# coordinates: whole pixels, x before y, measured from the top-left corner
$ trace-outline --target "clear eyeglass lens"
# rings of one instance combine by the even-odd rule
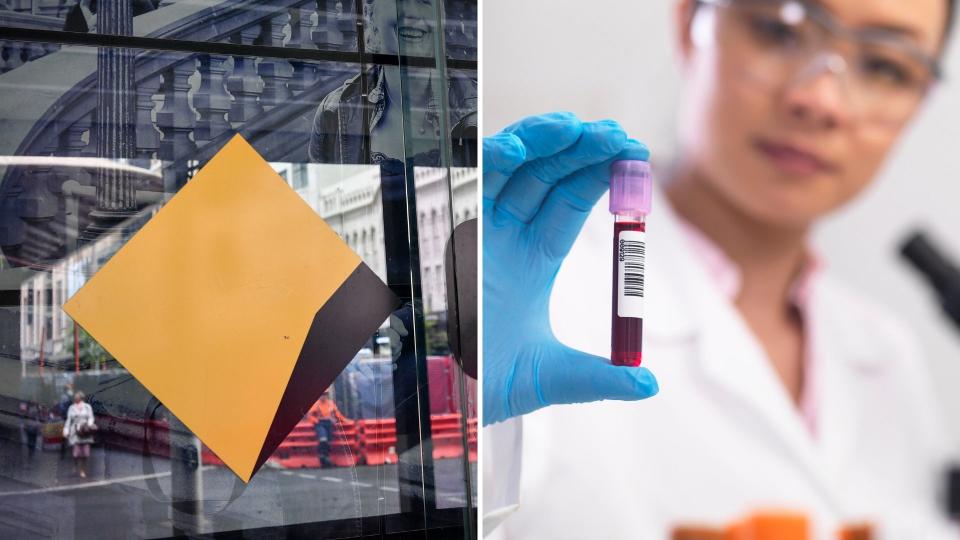
[[[719,45],[729,52],[743,56],[740,64],[749,71],[749,79],[768,85],[788,84],[825,52],[841,55],[846,64],[841,72],[831,71],[837,76],[846,77],[851,105],[863,118],[897,122],[909,116],[933,80],[933,73],[928,65],[896,43],[883,40],[857,41],[835,36],[832,31],[808,14],[803,4],[795,0],[777,2],[732,2],[715,14],[717,26],[714,33]]]

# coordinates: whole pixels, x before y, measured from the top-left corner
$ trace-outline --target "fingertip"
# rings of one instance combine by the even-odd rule
[[[644,367],[639,367],[635,368],[630,368],[635,382],[637,394],[646,397],[651,397],[655,395],[659,392],[659,385],[657,380],[651,371]]]
[[[577,116],[572,113],[566,112],[560,112],[550,118],[547,123],[552,129],[554,136],[568,144],[572,144],[582,135],[584,128],[584,124]]]
[[[616,121],[611,119],[604,119],[592,123],[598,126],[601,126],[611,132],[621,132],[624,134],[624,138],[626,141],[626,132],[622,126]]]
[[[552,155],[568,147],[577,141],[583,132],[583,123],[572,112],[554,112],[526,118],[504,129],[504,133],[511,133],[518,136],[528,150],[528,159],[538,158]]]
[[[610,155],[622,151],[628,139],[626,132],[616,121],[610,120],[602,120],[593,124],[599,128],[603,136],[601,143],[601,148]]]
[[[570,121],[579,123],[580,121],[576,114],[570,111],[556,111],[542,115],[540,115],[549,118],[553,118],[557,120],[564,121]]]
[[[636,160],[649,161],[650,155],[649,148],[643,143],[635,139],[630,138],[625,142],[622,149],[615,159],[618,160]]]
[[[508,173],[513,171],[525,162],[527,155],[527,151],[521,139],[512,133],[502,132],[483,139],[483,158],[490,161],[489,165],[493,170]]]

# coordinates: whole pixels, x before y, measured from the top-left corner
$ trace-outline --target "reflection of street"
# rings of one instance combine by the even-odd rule
[[[59,451],[38,451],[30,458],[22,444],[0,439],[0,538],[43,537],[96,537],[100,538],[166,536],[172,534],[169,499],[157,500],[149,491],[141,457],[133,453],[104,449],[102,445],[93,446],[88,479],[83,480],[74,475],[69,451],[61,458]],[[243,494],[224,511],[205,518],[205,532],[355,518],[400,512],[397,465],[320,469],[279,469],[264,467],[252,480]],[[435,460],[437,507],[455,508],[465,506],[462,461],[457,459]],[[234,485],[234,475],[222,467],[204,466],[202,472],[203,495],[208,505],[204,514],[213,514],[229,497]],[[164,493],[170,493],[170,460],[155,457],[153,475]],[[476,477],[475,464],[471,464],[471,476]]]

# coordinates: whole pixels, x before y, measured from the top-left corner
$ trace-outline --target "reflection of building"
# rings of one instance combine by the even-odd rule
[[[451,181],[447,182],[447,168],[416,167],[414,171],[417,203],[420,264],[424,310],[426,314],[446,311],[446,298],[444,256],[446,245],[452,231],[450,210],[452,201],[452,226],[476,217],[477,209],[477,170],[473,168],[450,168]]]
[[[382,279],[386,279],[386,267],[379,168],[375,166],[273,163],[274,167],[284,178]],[[444,250],[453,226],[477,216],[477,171],[472,168],[451,168],[452,181],[447,181],[447,168],[416,167],[414,171],[416,192],[420,263],[424,308],[426,313],[444,312],[446,308],[446,294],[444,282]]]
[[[386,259],[384,242],[379,167],[373,166],[353,166],[355,174],[347,176],[339,176],[339,180],[334,183],[329,183],[318,189],[311,187],[306,188],[319,215],[325,220],[382,280],[386,281]]]
[[[452,182],[447,182],[446,168],[415,167],[415,172],[420,264],[424,309],[426,313],[443,312],[446,308],[443,260],[446,243],[452,230],[451,218],[454,224],[476,217],[477,200],[476,196],[477,182],[476,169],[451,168]],[[363,171],[319,190],[319,196],[315,207],[320,215],[326,220],[383,280],[386,274],[379,167],[363,167]],[[300,193],[305,195],[314,191],[309,182]],[[451,192],[453,203],[453,211],[451,216]]]
[[[105,477],[97,490],[77,490],[76,504],[89,507],[110,494],[110,511],[79,513],[51,510],[48,493],[19,497],[5,528],[40,531],[72,531],[81,536],[166,536],[173,527],[190,535],[217,534],[224,525],[189,511],[179,512],[155,503],[147,492],[128,492],[109,472],[151,463],[169,472],[164,494],[200,505],[212,494],[203,475],[217,479],[222,473],[194,465],[211,457],[163,407],[143,420],[150,393],[121,367],[62,311],[62,305],[125,241],[104,231],[95,244],[85,235],[111,182],[98,182],[107,163],[119,164],[118,156],[132,156],[131,166],[150,168],[131,188],[113,191],[136,201],[137,211],[171,197],[235,135],[241,133],[267,161],[282,162],[289,184],[320,213],[323,190],[336,186],[336,213],[325,217],[379,275],[416,259],[417,247],[384,231],[377,169],[358,165],[305,165],[315,111],[323,98],[378,59],[359,53],[359,37],[373,32],[356,13],[376,3],[397,9],[390,0],[292,0],[288,2],[237,0],[151,0],[157,10],[136,17],[132,35],[178,46],[140,48],[144,43],[102,26],[84,43],[61,32],[65,15],[79,0],[0,0],[0,26],[48,32],[9,32],[0,43],[0,126],[0,329],[0,452],[17,458],[22,453],[20,401],[46,408],[60,401],[68,390],[84,389],[102,424],[95,455]],[[421,365],[424,324],[411,324],[402,343],[416,343],[416,359],[408,348],[391,350],[389,332],[377,332],[371,344],[384,374],[358,390],[367,405],[386,404],[377,414],[396,418],[396,451],[403,465],[386,470],[400,487],[429,476],[440,486],[463,486],[463,466],[429,468],[429,416],[422,414],[433,391],[407,372]],[[446,73],[476,78],[476,0],[446,0],[432,4],[447,20],[430,22],[450,59]],[[419,490],[383,491],[374,486],[357,497],[380,497],[379,511],[403,521],[417,521],[414,509],[448,500]],[[307,482],[290,510],[312,523],[343,517],[322,510],[343,507],[329,482]],[[51,459],[14,460],[2,469],[12,481],[40,488],[64,481],[55,455]],[[268,511],[284,501],[268,496],[261,501],[266,513],[231,516],[229,530],[275,525],[286,531],[284,516]],[[111,122],[135,127],[134,153],[102,144]],[[441,151],[476,155],[476,126],[451,123],[449,138],[466,142]],[[102,99],[121,96],[110,87],[136,92],[124,115],[104,120]],[[125,70],[98,70],[98,52],[121,48],[133,55]],[[418,129],[405,116],[379,133],[397,141]],[[416,206],[412,179],[390,210]],[[440,505],[451,531],[463,513]],[[94,0],[91,4],[129,5],[132,0]],[[353,468],[326,471],[349,481]],[[169,254],[163,249],[157,251],[158,267]],[[400,253],[401,262],[384,258]],[[236,54],[223,53],[228,43]]]
[[[290,163],[271,163],[273,167],[284,179],[344,240],[382,280],[386,281],[386,262],[384,246],[379,166]]]
[[[100,268],[135,230],[160,208],[156,207],[129,223],[123,231],[103,237],[91,245],[73,252],[45,272],[39,272],[22,283],[20,293],[20,340],[22,368],[25,374],[27,365],[37,365],[42,358],[47,365],[70,366],[74,362],[73,323],[62,309],[62,305]],[[374,166],[355,166],[289,163],[273,163],[274,168],[330,225],[381,279],[385,279],[386,272],[379,168]],[[451,197],[453,206],[452,223],[456,224],[477,217],[477,169],[451,168],[452,182],[447,182],[446,168],[416,167],[415,175],[419,245],[424,310],[427,314],[444,312],[446,308],[444,250],[451,231]]]
[[[123,242],[118,233],[105,236],[87,247],[74,252],[52,267],[49,272],[39,272],[22,283],[20,294],[20,336],[22,373],[26,374],[28,364],[37,365],[42,361],[51,366],[72,365],[74,356],[73,322],[62,309],[63,304],[117,251]]]
[[[79,351],[75,350],[74,323],[62,308],[64,303],[118,251],[122,245],[159,211],[161,205],[153,205],[121,224],[114,232],[103,235],[94,242],[72,252],[50,267],[48,271],[37,272],[31,277],[23,281],[20,288],[20,328],[21,370],[23,375],[27,375],[27,366],[43,364],[58,368],[72,368]]]

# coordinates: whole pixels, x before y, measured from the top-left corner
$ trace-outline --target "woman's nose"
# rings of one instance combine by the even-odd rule
[[[824,53],[814,58],[785,86],[782,97],[783,108],[788,120],[813,129],[833,129],[847,122],[852,114],[849,93],[846,61],[841,55],[834,53]]]

